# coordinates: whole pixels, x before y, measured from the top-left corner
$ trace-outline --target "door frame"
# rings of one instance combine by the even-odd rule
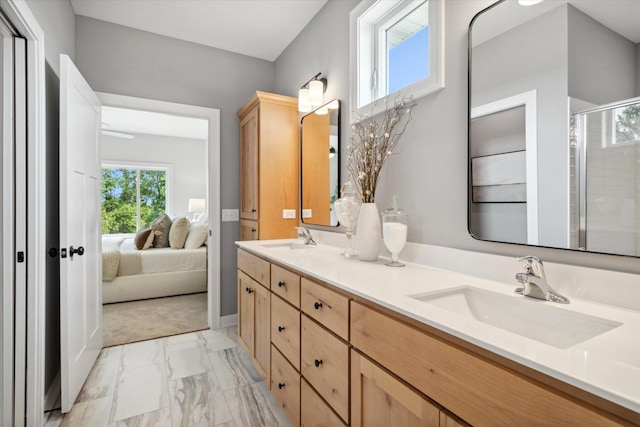
[[[45,64],[44,33],[25,1],[17,0],[0,0],[0,6],[15,27],[27,41],[27,65],[26,69],[27,87],[27,167],[29,171],[26,189],[16,189],[25,191],[27,200],[27,234],[26,239],[27,249],[25,254],[27,267],[26,285],[27,293],[26,307],[16,306],[16,315],[26,315],[26,341],[27,345],[26,360],[26,381],[16,393],[25,396],[25,414],[14,414],[16,425],[42,425],[44,417],[44,357],[45,319],[46,215],[46,184],[45,180],[46,168],[45,77]]]
[[[207,288],[208,292],[208,324],[211,329],[218,329],[221,325],[221,292],[220,281],[221,277],[220,264],[220,190],[220,110],[218,109],[119,95],[99,92],[95,92],[104,106],[134,109],[204,119],[208,120],[208,138],[206,146],[208,162],[208,171],[207,188],[209,223],[208,254],[207,268],[208,284]]]

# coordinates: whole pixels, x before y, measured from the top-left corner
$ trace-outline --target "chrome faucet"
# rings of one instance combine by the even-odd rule
[[[296,227],[297,229],[297,238],[301,238],[304,239],[304,244],[307,245],[316,245],[316,243],[311,235],[311,234],[310,230],[306,227]]]
[[[542,262],[538,257],[532,256],[526,256],[516,259],[522,263],[525,269],[525,273],[516,273],[515,279],[524,286],[521,288],[517,288],[515,292],[522,295],[550,301],[563,304],[569,304],[569,299],[561,295],[551,288],[547,281]]]

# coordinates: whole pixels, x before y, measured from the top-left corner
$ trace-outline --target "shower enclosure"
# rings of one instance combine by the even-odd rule
[[[584,250],[634,256],[640,256],[640,97],[575,113],[570,116],[570,247]]]

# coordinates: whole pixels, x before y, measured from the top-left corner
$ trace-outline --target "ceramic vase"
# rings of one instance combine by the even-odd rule
[[[359,212],[357,225],[356,244],[359,259],[363,261],[376,261],[379,255],[381,242],[381,225],[379,212],[375,203],[363,203]]]

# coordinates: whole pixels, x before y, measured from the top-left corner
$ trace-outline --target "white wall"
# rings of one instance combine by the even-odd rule
[[[167,213],[171,216],[188,216],[188,198],[201,198],[206,199],[207,162],[205,140],[172,137],[141,134],[135,134],[135,139],[126,139],[106,135],[102,135],[102,159],[103,163],[110,161],[148,163],[159,163],[165,165],[171,165],[172,169],[169,206],[171,207]]]
[[[387,165],[376,198],[381,209],[386,208],[394,194],[398,194],[399,200],[410,216],[409,241],[511,256],[530,254],[549,261],[631,272],[640,273],[640,264],[636,258],[576,252],[563,250],[479,241],[472,238],[467,231],[467,132],[468,128],[467,69],[467,46],[468,26],[475,14],[494,3],[492,0],[458,0],[445,2],[445,89],[419,100],[414,112],[414,120],[409,126],[400,143],[402,152]],[[276,92],[296,97],[298,87],[317,71],[327,72],[329,81],[326,98],[339,98],[344,104],[343,112],[349,112],[349,72],[348,13],[358,2],[330,0],[276,61]],[[348,141],[349,125],[343,127],[341,144],[343,156]],[[514,274],[519,268],[514,259]]]

